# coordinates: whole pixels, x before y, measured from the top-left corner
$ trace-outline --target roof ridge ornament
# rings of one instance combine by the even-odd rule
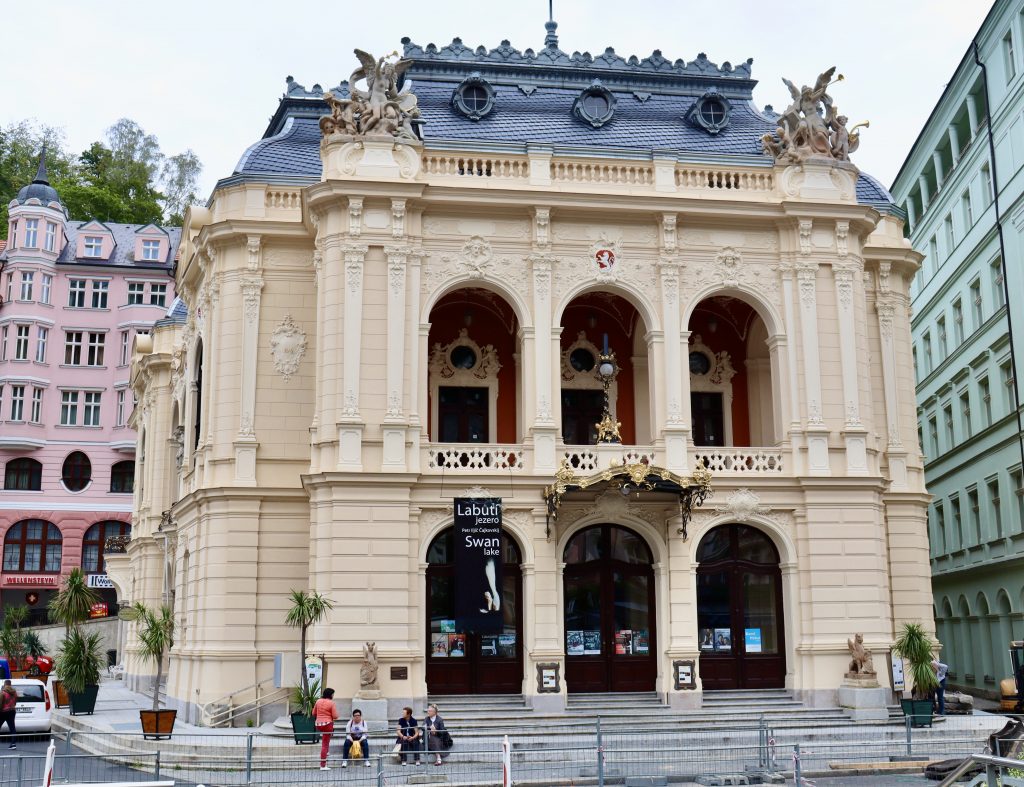
[[[558,37],[556,31],[558,26],[553,17],[553,0],[549,0],[549,16],[548,20],[545,24],[546,33],[544,43],[546,49],[558,50]]]
[[[41,149],[37,171],[36,175],[32,183],[44,185],[49,185],[46,161],[47,143],[44,142]]]
[[[778,118],[778,127],[774,135],[770,133],[762,135],[762,148],[765,153],[771,155],[780,163],[798,163],[813,158],[845,162],[850,162],[850,154],[858,149],[860,138],[857,128],[869,126],[869,122],[859,123],[848,129],[846,115],[840,115],[832,97],[826,92],[829,86],[845,79],[843,73],[832,79],[836,70],[835,65],[819,75],[813,88],[804,85],[799,89],[784,76],[783,81],[789,90],[793,101]]]

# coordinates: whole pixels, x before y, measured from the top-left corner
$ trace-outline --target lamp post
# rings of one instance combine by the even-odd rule
[[[612,417],[610,410],[609,388],[619,369],[614,352],[609,349],[607,335],[605,335],[603,353],[599,356],[596,373],[603,386],[603,410],[601,420],[596,424],[597,432],[597,443],[602,444],[616,444],[621,443],[620,428],[621,424]]]

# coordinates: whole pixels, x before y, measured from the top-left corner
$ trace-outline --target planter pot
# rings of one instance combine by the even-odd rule
[[[86,685],[84,691],[80,693],[68,692],[70,709],[70,715],[76,715],[85,714],[92,715],[94,711],[99,687],[98,685]]]
[[[916,700],[901,698],[901,707],[905,716],[911,717],[911,727],[932,727],[933,702],[929,699],[921,700]]]
[[[20,679],[24,678],[29,677],[30,673],[30,669],[11,669],[11,679]]]
[[[144,738],[157,740],[171,737],[176,717],[176,709],[162,709],[160,710],[140,710],[140,720]]]
[[[292,724],[295,742],[297,744],[311,744],[319,742],[319,736],[316,732],[314,718],[306,715],[301,712],[295,712],[290,715]]]
[[[58,708],[68,708],[70,704],[70,699],[62,681],[55,678],[52,682],[55,706]]]

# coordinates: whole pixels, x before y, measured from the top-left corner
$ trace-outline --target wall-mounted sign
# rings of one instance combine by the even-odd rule
[[[108,605],[103,602],[98,602],[90,605],[89,618],[103,618],[109,615]]]
[[[673,671],[676,690],[691,690],[696,688],[695,671],[695,662],[691,660],[684,660],[682,661],[673,661]]]
[[[556,662],[552,663],[539,663],[536,665],[537,673],[537,693],[560,693],[560,664]]]
[[[747,628],[744,630],[745,640],[745,653],[762,653],[762,634],[760,628]]]
[[[87,585],[89,588],[110,589],[114,589],[114,584],[113,583],[106,574],[89,574],[87,577]]]
[[[391,680],[408,680],[408,666],[398,667],[393,665],[390,669],[390,676]]]
[[[903,692],[906,688],[905,683],[904,666],[902,658],[890,652],[890,659],[892,678],[892,686],[894,691],[899,692]]]
[[[501,544],[502,502],[500,498],[455,498],[454,505],[456,587],[456,627],[459,632],[472,632],[498,634],[504,630],[503,601],[499,590],[502,586],[501,570],[502,566]],[[448,657],[455,655],[449,641]]]
[[[322,660],[318,657],[314,656],[307,656],[304,667],[308,684],[311,686],[315,683],[319,684],[322,680],[323,668]],[[320,689],[324,688],[321,684]]]
[[[59,577],[55,575],[37,575],[18,574],[4,576],[3,583],[6,586],[35,586],[39,585],[46,586],[57,586]]]

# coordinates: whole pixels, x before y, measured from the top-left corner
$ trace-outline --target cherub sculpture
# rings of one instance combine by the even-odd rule
[[[323,134],[329,136],[336,133],[354,136],[391,136],[408,141],[418,141],[415,125],[420,116],[416,98],[408,84],[401,92],[398,87],[402,76],[413,63],[404,59],[393,60],[398,52],[376,59],[364,50],[355,49],[360,64],[349,77],[349,98],[339,98],[329,93],[325,99],[331,109],[331,114],[320,119],[320,127]]]

